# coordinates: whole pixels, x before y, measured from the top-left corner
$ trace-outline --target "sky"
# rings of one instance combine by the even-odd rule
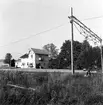
[[[103,8],[102,3],[103,5],[103,0],[0,0],[0,59],[2,59],[5,57],[6,53],[11,53],[14,59],[16,59],[25,53],[27,53],[29,48],[40,48],[40,49],[45,45],[49,43],[55,43],[53,44],[57,46],[58,50],[66,40],[70,40],[71,38],[71,30],[70,23],[68,17],[69,15],[70,17],[70,9],[72,6],[73,10],[73,14],[99,36],[103,38]],[[84,37],[78,33],[78,32],[74,27],[74,40],[83,41]],[[84,20],[89,18],[96,17],[100,17],[101,15],[101,18],[97,18],[86,20]],[[47,30],[51,29],[54,28],[53,30],[45,32]],[[41,32],[44,32],[44,33],[36,35],[36,34]],[[62,25],[61,27],[55,28],[55,27],[59,26]],[[16,43],[13,43],[17,41],[20,41]],[[26,40],[21,40],[21,39],[25,39]]]

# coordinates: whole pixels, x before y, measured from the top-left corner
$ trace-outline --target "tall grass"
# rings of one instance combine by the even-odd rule
[[[17,72],[13,71],[15,72],[0,71],[0,105],[103,105],[103,88],[102,75],[100,74],[95,74],[91,77],[84,77],[84,76],[79,74],[73,75],[67,75],[59,73],[36,73],[33,74],[31,73]],[[26,88],[30,87],[37,88],[37,90],[35,91],[25,89],[21,89],[7,86],[8,82],[9,83],[26,87]]]

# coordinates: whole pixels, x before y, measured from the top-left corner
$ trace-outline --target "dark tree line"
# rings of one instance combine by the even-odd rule
[[[77,69],[82,69],[87,68],[85,69],[92,68],[99,68],[101,67],[101,63],[100,48],[98,47],[93,47],[89,44],[87,40],[85,40],[81,43],[77,41],[74,41],[73,44],[74,47],[73,48],[74,64],[74,68]],[[49,63],[49,67],[51,68],[64,69],[71,68],[71,44],[70,40],[66,40],[63,44],[61,48],[61,51],[60,52],[55,59],[51,59]]]

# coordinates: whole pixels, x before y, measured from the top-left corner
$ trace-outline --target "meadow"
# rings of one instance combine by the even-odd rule
[[[69,73],[45,72],[40,72],[30,73],[19,71],[2,71],[1,69],[0,74],[0,105],[103,105],[103,85],[102,74],[98,73],[93,74],[91,77],[84,77],[84,75],[82,74],[78,74],[72,75]],[[13,87],[12,85],[19,86],[17,87]],[[24,88],[19,88],[19,87],[23,87]],[[11,87],[10,85],[11,83]]]

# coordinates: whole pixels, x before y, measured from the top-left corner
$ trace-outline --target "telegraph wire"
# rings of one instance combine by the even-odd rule
[[[82,33],[80,31],[75,24],[73,24],[80,34]]]
[[[84,36],[85,37],[87,37],[83,34],[82,33],[74,23],[73,24],[79,33],[80,34]]]
[[[33,35],[31,35],[27,37],[23,38],[13,42],[11,42],[5,45],[1,45],[0,47],[3,47],[8,46],[12,44],[18,43],[25,40],[29,39],[35,36],[40,35],[47,32],[54,30],[65,25],[67,23],[63,24],[57,26],[44,31],[42,31]],[[95,17],[83,19],[82,21],[95,19],[102,18],[103,18],[103,14],[102,16]],[[75,24],[76,29],[79,31],[80,35],[81,33],[77,27],[76,26]]]
[[[82,33],[74,23],[73,24],[79,33],[80,34],[82,34],[84,36]]]
[[[82,33],[74,23],[73,24],[79,33],[80,34],[82,35],[86,38],[87,37],[83,34]]]
[[[0,46],[1,47],[9,46],[9,45],[21,42],[22,41],[29,39],[35,36],[40,35],[47,32],[57,29],[65,25],[66,24],[68,23],[63,23],[65,24],[62,24],[52,28],[39,32],[33,35],[31,35],[27,37],[23,38],[13,42],[11,42],[5,45]]]
[[[87,20],[91,20],[96,19],[103,18],[103,15],[101,15],[101,16],[88,18],[81,20],[83,21]]]
[[[73,23],[74,26],[74,25],[78,32],[79,32],[79,34],[83,35],[86,38],[89,35],[85,33],[87,35],[82,34],[82,32],[79,30],[78,27]],[[89,41],[93,41],[94,42],[94,44],[98,42],[94,42],[95,39],[92,40],[91,39],[88,39]],[[86,39],[87,40],[87,39]]]

